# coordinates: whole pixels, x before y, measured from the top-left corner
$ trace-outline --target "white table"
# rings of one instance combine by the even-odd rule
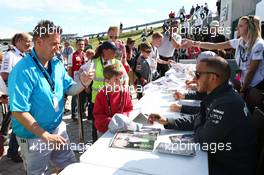
[[[208,160],[207,153],[198,150],[195,157],[190,157],[172,155],[162,154],[155,151],[153,152],[140,151],[125,149],[109,148],[109,144],[111,140],[114,135],[108,131],[95,143],[85,152],[80,156],[80,162],[88,164],[87,166],[96,166],[104,168],[116,169],[118,171],[127,171],[131,173],[141,174],[164,175],[173,175],[177,174],[182,175],[189,175],[193,174],[198,175],[204,175],[208,174]],[[132,119],[140,112],[148,114],[152,112],[157,112],[162,113],[165,117],[174,118],[179,117],[181,115],[170,112],[168,108],[169,104],[175,102],[171,94],[165,94],[158,91],[152,94],[147,94],[135,105],[134,110],[131,115]],[[157,146],[158,142],[165,141],[170,142],[168,137],[170,134],[181,133],[185,133],[173,130],[163,130],[154,145]],[[104,175],[113,174],[117,174],[110,171],[107,173],[103,173]],[[128,174],[127,172],[122,174]]]
[[[120,169],[113,168],[105,166],[99,166],[91,164],[83,163],[75,163],[66,167],[63,171],[58,174],[61,175],[72,175],[76,174],[81,175],[88,175],[86,174],[95,175],[105,175],[109,174],[120,175],[137,175],[140,173],[136,173]]]

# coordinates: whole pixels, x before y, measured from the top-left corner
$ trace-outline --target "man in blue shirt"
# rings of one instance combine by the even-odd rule
[[[14,67],[9,77],[8,84],[8,92],[10,95],[10,109],[14,118],[12,119],[14,132],[16,133],[18,142],[21,147],[21,153],[26,171],[28,175],[39,174],[48,174],[48,163],[52,162],[55,166],[61,170],[70,164],[76,161],[74,153],[69,148],[69,139],[66,130],[66,126],[62,121],[64,106],[64,94],[71,95],[77,94],[90,84],[94,76],[94,71],[84,71],[80,76],[80,81],[75,82],[68,75],[62,63],[54,55],[58,51],[60,44],[60,35],[63,31],[59,26],[55,26],[53,22],[45,20],[38,23],[33,32],[34,47],[30,53]]]

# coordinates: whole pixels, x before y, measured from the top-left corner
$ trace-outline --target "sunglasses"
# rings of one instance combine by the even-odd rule
[[[201,72],[195,71],[194,74],[195,74],[195,78],[198,79],[199,79],[202,74],[215,74],[218,78],[219,76],[220,75],[214,72]]]
[[[117,36],[109,36],[109,38],[113,39],[117,39],[119,37]]]

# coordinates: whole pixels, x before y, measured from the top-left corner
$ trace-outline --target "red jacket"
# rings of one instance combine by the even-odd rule
[[[100,132],[106,132],[108,129],[108,125],[111,120],[114,114],[119,113],[123,114],[128,116],[129,112],[132,111],[133,107],[130,95],[127,91],[109,92],[108,91],[106,96],[106,94],[105,87],[101,90],[100,90],[96,97],[94,106],[93,113],[95,124],[96,129]],[[108,105],[107,94],[109,98],[111,109],[111,114],[108,107]]]
[[[198,47],[190,47],[192,48],[188,48],[188,59],[197,59],[198,55],[201,53],[201,49]]]

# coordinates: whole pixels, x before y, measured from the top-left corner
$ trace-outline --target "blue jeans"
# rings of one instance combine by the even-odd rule
[[[72,110],[72,118],[74,118],[78,117],[78,95],[74,95],[76,96],[72,96],[71,108]],[[81,106],[81,113],[83,114],[85,114],[87,103],[88,98],[88,94],[84,91],[83,91],[79,94],[81,99],[80,98]],[[86,115],[82,115],[84,116]]]
[[[66,140],[66,144],[62,147],[58,147],[54,146],[54,143],[49,142],[45,142],[42,138],[29,139],[17,137],[18,142],[21,148],[21,156],[23,160],[24,167],[27,172],[27,175],[50,175],[50,170],[49,172],[48,166],[49,162],[57,168],[61,170],[65,168],[67,166],[72,163],[75,163],[76,161],[75,155],[71,149],[71,144],[68,135],[66,131],[66,125],[63,121],[56,129],[52,134],[56,134],[61,136]]]
[[[77,107],[78,100],[77,95],[73,95],[75,96],[72,96],[71,106],[72,114],[72,118],[76,118],[78,115],[78,105]]]

